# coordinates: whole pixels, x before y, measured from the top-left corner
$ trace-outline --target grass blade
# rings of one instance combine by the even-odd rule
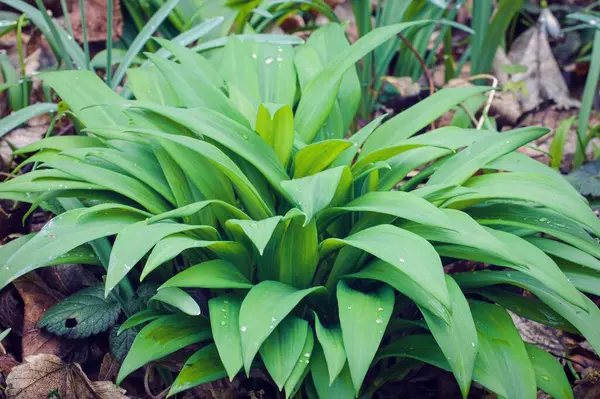
[[[82,28],[82,39],[84,48],[85,56],[85,63],[86,69],[91,70],[90,63],[90,59],[89,44],[87,34],[87,23],[85,17],[85,13],[84,2],[83,0],[79,0],[80,17]]]
[[[113,32],[113,0],[108,0],[107,7],[107,27],[106,48],[107,52],[106,63],[106,73],[105,77],[107,85],[112,87],[111,83],[112,77],[112,54]]]
[[[180,0],[169,0],[154,14],[134,40],[126,54],[122,62],[117,69],[111,82],[110,85],[113,90],[117,87],[123,78],[127,69],[135,57],[141,50],[145,44],[152,36],[159,26],[174,8]]]
[[[35,0],[36,4],[40,11],[44,19],[46,24],[49,28],[51,34],[61,55],[61,57],[66,63],[69,69],[73,69],[73,65],[71,60],[67,51],[64,43],[59,35],[57,28],[53,21],[52,21],[44,4],[43,0]]]
[[[57,108],[56,104],[50,103],[39,103],[27,107],[11,114],[0,121],[0,138],[12,130],[26,122],[33,117],[50,112],[56,112]]]
[[[550,166],[555,169],[559,169],[561,165],[563,154],[564,147],[566,139],[568,135],[572,124],[574,123],[576,116],[574,116],[566,120],[561,121],[558,128],[555,133],[550,147],[551,161]]]

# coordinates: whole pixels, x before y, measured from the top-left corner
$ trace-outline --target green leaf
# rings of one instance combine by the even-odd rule
[[[533,141],[548,133],[549,129],[538,127],[527,127],[491,136],[491,137],[481,139],[454,156],[444,163],[430,178],[427,185],[444,184],[462,184],[472,176],[475,172],[494,159],[500,156],[513,151],[528,143]]]
[[[427,291],[431,296],[444,305],[447,309],[451,309],[451,303],[445,281],[443,269],[439,258],[432,245],[426,240],[410,232],[391,225],[380,225],[357,232],[343,239],[333,238],[327,239],[321,243],[320,258],[338,248],[347,245],[363,250],[390,264],[390,273],[397,271]]]
[[[534,369],[536,376],[536,383],[539,388],[556,399],[570,399],[574,398],[571,386],[566,376],[562,366],[555,357],[536,346],[531,344],[525,343],[526,349]]]
[[[114,91],[118,86],[125,75],[126,70],[128,69],[132,62],[142,49],[148,40],[152,37],[154,33],[175,7],[180,0],[170,0],[165,2],[164,2],[157,12],[151,17],[130,45],[119,66],[115,72],[112,81],[111,87]]]
[[[596,234],[600,234],[600,220],[596,217],[583,197],[574,191],[567,184],[557,185],[556,180],[535,174],[525,173],[494,173],[471,178],[464,186],[476,190],[476,193],[459,196],[452,199],[445,203],[444,206],[454,208],[461,208],[488,199],[509,199],[534,202],[543,205],[560,213],[578,222]]]
[[[581,266],[600,271],[600,260],[592,256],[585,252],[566,244],[550,239],[538,237],[526,237],[525,239],[545,252],[550,255],[570,262]]]
[[[280,240],[275,251],[275,265],[278,276],[277,280],[283,283],[299,289],[303,289],[309,287],[313,281],[319,260],[318,241],[318,234],[315,221],[314,220],[304,225],[302,215],[298,215],[290,219],[282,234]]]
[[[123,334],[119,334],[120,327],[116,325],[111,328],[109,336],[109,344],[110,350],[114,357],[121,363],[125,358],[130,349],[137,334],[138,333],[136,329],[127,329]]]
[[[306,340],[302,349],[303,358],[299,359],[295,365],[290,376],[285,384],[286,399],[292,397],[300,389],[309,370],[308,365],[313,355],[314,339],[314,335],[312,329],[309,324],[308,328],[308,332],[306,336]],[[310,354],[307,357],[306,354]]]
[[[230,230],[238,242],[243,240],[242,235],[248,238],[256,248],[261,256],[263,253],[282,217],[280,216],[276,216],[274,217],[265,219],[258,221],[230,219],[226,221],[226,228]]]
[[[107,330],[116,323],[121,313],[121,308],[114,298],[104,298],[102,285],[96,286],[84,289],[70,296],[52,307],[45,312],[39,322],[38,327],[46,329],[53,334],[63,336],[67,338],[85,338]]]
[[[316,214],[328,206],[346,198],[349,190],[352,179],[349,169],[344,166],[322,171],[312,176],[291,180],[281,182],[281,187],[289,196],[301,211],[306,215],[304,225],[308,224]]]
[[[242,302],[239,298],[227,295],[211,298],[208,302],[212,334],[220,356],[229,377],[231,382],[243,366],[241,339],[239,325],[239,313]]]
[[[227,375],[219,356],[216,346],[213,344],[209,344],[198,351],[186,361],[182,369],[177,376],[170,389],[167,397],[170,397],[185,390],[190,389],[196,386],[220,379]]]
[[[291,157],[294,138],[294,121],[292,108],[288,105],[278,106],[280,107],[275,109],[276,105],[272,104],[259,104],[256,123],[256,131],[263,139],[274,151],[283,167],[287,169]]]
[[[467,88],[449,88],[441,90],[424,100],[418,103],[407,110],[402,112],[385,123],[373,132],[367,140],[359,157],[359,159],[374,151],[390,147],[412,136],[442,115],[450,109],[470,97],[484,92],[489,90],[489,88],[476,86]]]
[[[39,140],[18,149],[13,152],[13,154],[25,154],[42,150],[52,150],[63,151],[72,149],[92,147],[104,147],[104,142],[96,137],[84,136],[54,136]]]
[[[343,337],[341,327],[338,325],[328,328],[324,327],[321,323],[317,314],[315,312],[315,329],[318,340],[322,348],[324,356],[326,361],[329,378],[329,384],[332,384],[337,377],[342,371],[346,362],[346,353],[344,347]]]
[[[131,373],[149,362],[159,359],[180,349],[186,346],[209,339],[211,335],[209,324],[207,319],[199,316],[194,317],[180,314],[175,314],[162,317],[152,322],[141,330],[136,337],[132,346],[119,371],[117,378],[117,384],[119,384]]]
[[[193,230],[204,238],[211,239],[215,239],[218,234],[214,228],[209,226],[198,226],[165,222],[161,222],[149,224],[144,220],[128,226],[121,230],[116,239],[112,252],[111,252],[106,281],[106,293],[108,294],[128,273],[143,257],[149,250],[161,240],[169,235],[181,232]],[[141,241],[139,237],[145,237]]]
[[[252,283],[232,264],[223,260],[211,260],[190,267],[178,273],[163,284],[159,289],[160,290],[172,287],[199,288],[205,288],[220,289],[224,288],[231,289],[249,289],[253,287]]]
[[[260,349],[260,354],[267,370],[281,391],[292,372],[296,364],[300,361],[304,361],[310,358],[310,352],[302,353],[307,337],[308,331],[308,324],[305,320],[292,316],[288,316],[278,325],[264,342]]]
[[[530,291],[549,306],[572,324],[578,331],[583,334],[595,350],[600,348],[600,339],[597,333],[597,326],[600,322],[600,311],[596,305],[583,294],[578,294],[586,305],[588,311],[581,311],[581,309],[567,302],[557,295],[557,293],[531,277],[519,272],[499,271],[485,271],[481,272],[459,273],[454,275],[456,282],[464,289],[486,287],[491,285],[504,284],[508,284],[515,285]]]
[[[517,204],[513,204],[500,203],[488,206],[469,209],[469,214],[480,224],[493,226],[502,225],[520,227],[533,231],[546,233],[562,240],[596,257],[600,257],[600,245],[581,227],[577,223],[566,217],[556,212],[542,208],[538,208]]]
[[[586,164],[567,175],[567,179],[581,195],[589,197],[600,197],[600,182],[598,177],[600,174],[600,159]]]
[[[195,237],[183,234],[174,234],[166,237],[157,243],[148,258],[146,262],[140,278],[142,280],[161,265],[173,259],[186,250],[194,248],[206,249],[211,255],[214,254],[219,258],[232,263],[238,267],[245,275],[250,276],[250,261],[249,256],[244,246],[238,242],[230,241],[211,241],[199,240]]]
[[[0,333],[0,342],[6,338],[11,331],[11,328],[8,328]]]
[[[147,322],[152,321],[164,316],[164,314],[160,313],[153,309],[145,309],[130,316],[118,329],[117,334],[118,335],[127,330],[140,325]]]
[[[515,398],[531,398],[536,397],[536,386],[534,370],[523,342],[508,313],[499,306],[473,300],[471,304],[471,310],[477,326],[479,340],[477,361],[481,363],[481,367],[495,374],[501,382],[506,392],[506,397]]]
[[[139,68],[132,68],[127,71],[127,86],[133,93],[137,100],[151,103],[159,105],[172,106],[182,106],[183,104],[176,92],[157,68],[153,67],[143,67]]]
[[[186,292],[176,287],[170,287],[168,288],[160,289],[149,301],[160,301],[172,306],[180,310],[184,313],[193,316],[197,316],[201,314],[200,308],[197,302]]]
[[[377,291],[367,294],[351,289],[345,282],[340,281],[337,288],[337,294],[340,322],[343,335],[344,346],[347,357],[352,380],[356,393],[358,394],[371,363],[379,347],[394,307],[394,292],[387,284]]]
[[[85,243],[117,233],[127,226],[144,218],[147,214],[136,209],[120,205],[113,204],[109,205],[99,205],[91,208],[68,211],[52,219],[41,231],[26,243],[9,258],[0,270],[0,287],[4,287],[16,278],[25,274],[54,260],[73,249]]]
[[[0,137],[1,137],[28,121],[30,119],[40,115],[57,111],[57,107],[56,104],[50,103],[38,103],[33,105],[32,105],[14,112],[0,120]]]
[[[331,383],[323,350],[321,347],[317,347],[314,352],[311,369],[312,380],[314,383],[319,398],[351,399],[356,397],[356,392],[353,386],[353,383],[348,364],[347,362],[344,367],[335,380]]]
[[[575,122],[576,116],[571,117],[571,118],[561,121],[557,129],[555,130],[554,137],[552,140],[549,151],[551,156],[550,165],[552,168],[559,169],[561,165],[565,143],[570,131],[571,125]]]
[[[425,308],[420,309],[430,330],[445,356],[457,380],[464,398],[466,398],[469,392],[475,360],[477,355],[477,349],[478,343],[476,327],[467,301],[459,287],[451,277],[446,276],[446,281],[452,301],[452,316],[450,324],[447,324],[437,316],[431,313]]]
[[[354,144],[339,155],[332,165],[333,167],[342,166],[346,166],[350,167],[357,154],[359,149],[363,146],[364,143],[379,126],[387,114],[374,119],[360,130],[352,135],[348,140]]]
[[[296,130],[308,144],[312,142],[328,116],[337,96],[341,80],[346,71],[367,54],[381,44],[401,31],[411,26],[420,25],[427,22],[417,21],[412,23],[398,24],[376,29],[361,38],[346,50],[328,62],[327,66],[307,84],[304,90],[296,112]]]
[[[297,290],[287,285],[274,281],[263,281],[252,288],[245,298],[240,309],[239,322],[240,326],[242,351],[246,373],[248,375],[253,360],[260,347],[267,338],[277,326],[295,307],[304,297],[318,290],[323,290],[323,287],[315,287],[303,290]]]
[[[353,144],[345,140],[326,140],[311,144],[301,149],[296,155],[294,165],[294,178],[297,179],[302,177],[311,176],[328,168],[342,152]]]

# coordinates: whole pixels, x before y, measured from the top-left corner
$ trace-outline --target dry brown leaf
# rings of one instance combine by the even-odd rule
[[[7,374],[11,372],[13,368],[19,365],[19,362],[10,354],[3,354],[5,355],[0,355],[0,373],[2,373]]]
[[[47,333],[36,327],[38,322],[46,310],[62,299],[61,295],[47,287],[35,273],[31,273],[14,281],[14,284],[20,295],[24,303],[24,314],[22,344],[22,358],[39,353],[44,353],[56,355],[62,358],[68,354],[73,348],[74,344],[55,336]]]
[[[62,399],[112,399],[127,398],[124,391],[109,381],[90,381],[78,364],[64,364],[60,358],[53,355],[41,354],[25,358],[25,363],[14,368],[6,380],[7,385],[6,394],[8,399],[24,399],[58,397]]]
[[[569,90],[550,47],[546,31],[537,24],[520,35],[513,44],[507,57],[500,48],[494,62],[493,74],[499,78],[502,85],[509,81],[508,76],[501,70],[504,65],[521,65],[527,67],[527,72],[517,73],[509,78],[514,82],[524,82],[527,89],[526,93],[519,93],[519,101],[524,111],[530,111],[546,100],[553,100],[559,108],[566,108],[579,107],[581,102],[570,98]]]

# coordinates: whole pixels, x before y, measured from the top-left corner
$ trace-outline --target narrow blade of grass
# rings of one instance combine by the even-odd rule
[[[110,86],[114,89],[116,88],[123,78],[127,69],[136,55],[140,52],[144,45],[152,36],[159,26],[174,8],[180,0],[169,0],[157,11],[147,23],[135,39],[126,54],[122,62],[117,69]]]
[[[105,77],[107,85],[112,87],[111,83],[112,77],[112,54],[113,32],[113,0],[108,0],[107,5],[107,27],[106,48],[107,52],[106,61],[106,66]]]
[[[57,105],[52,103],[39,103],[27,107],[11,114],[1,120],[0,121],[0,138],[17,127],[23,124],[32,118],[47,113],[57,111]]]

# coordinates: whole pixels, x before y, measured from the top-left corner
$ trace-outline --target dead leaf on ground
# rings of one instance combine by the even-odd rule
[[[552,52],[546,31],[538,23],[519,36],[513,43],[508,56],[500,49],[497,54],[494,62],[493,73],[499,79],[501,84],[511,82],[524,82],[527,89],[525,93],[519,93],[518,98],[524,111],[530,111],[546,100],[551,100],[560,108],[580,107],[580,102],[570,98],[569,89],[563,77],[559,66]],[[527,67],[527,71],[513,74],[510,79],[502,69],[506,65],[521,65]]]
[[[105,41],[107,36],[107,0],[86,0],[84,3],[84,8],[87,30],[87,37],[90,42],[99,41]],[[69,17],[72,24],[73,32],[74,36],[79,42],[83,42],[82,28],[79,4],[79,0],[70,0],[70,12]],[[116,40],[121,36],[123,27],[122,13],[120,7],[120,1],[116,0],[113,6],[113,39]]]
[[[62,294],[67,295],[71,295],[85,288],[97,285],[99,281],[90,270],[79,264],[66,264],[40,269],[38,272],[39,275],[48,286],[53,289],[58,291]]]
[[[560,339],[560,332],[557,330],[540,323],[521,317],[512,312],[509,312],[518,331],[524,341],[538,346],[549,353],[560,356],[564,356],[566,351]]]
[[[14,280],[14,284],[20,295],[24,304],[23,336],[22,337],[22,358],[39,353],[44,353],[56,355],[62,358],[72,351],[74,344],[63,339],[45,332],[37,328],[37,324],[46,310],[58,302],[63,297],[58,293],[50,289],[34,272]]]
[[[575,399],[596,399],[600,397],[600,370],[591,368],[584,370],[581,374],[583,379],[576,381],[573,391]]]
[[[13,286],[10,286],[0,291],[0,328],[5,329],[10,327],[15,335],[20,336],[22,335],[23,305],[19,298],[19,294]]]
[[[96,399],[112,399],[127,398],[124,391],[109,381],[90,381],[77,363],[66,364],[59,358],[53,355],[42,354],[27,357],[24,364],[14,368],[6,380],[7,385],[6,394],[9,399],[49,398],[53,397],[65,399],[81,399],[85,398]]]
[[[0,373],[9,374],[12,370],[15,367],[19,365],[19,362],[15,359],[13,355],[9,354],[3,354],[5,355],[0,355]]]

